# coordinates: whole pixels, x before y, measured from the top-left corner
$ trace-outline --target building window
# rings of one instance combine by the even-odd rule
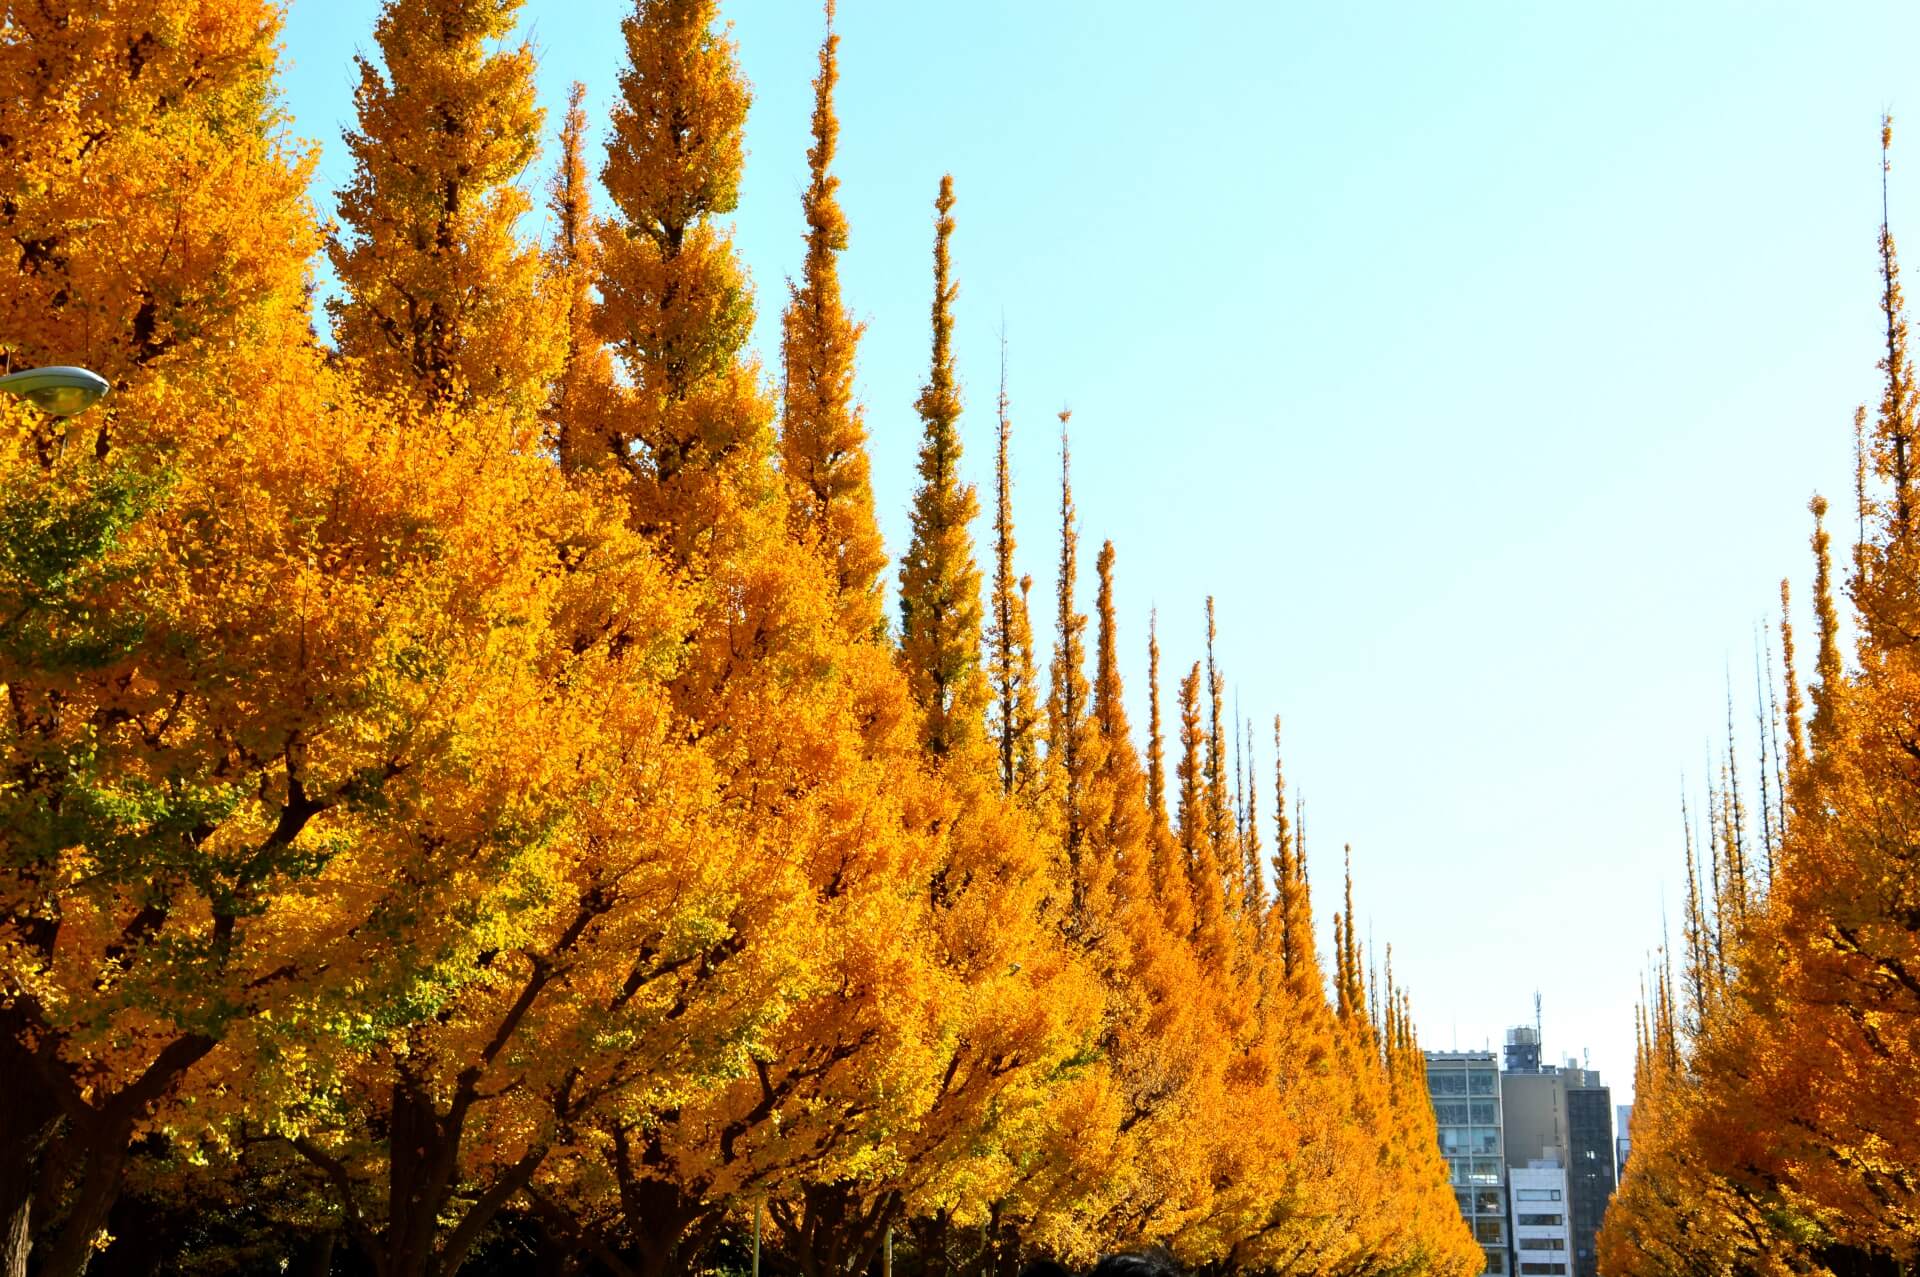
[[[1475,1096],[1491,1096],[1496,1094],[1497,1080],[1497,1073],[1490,1069],[1475,1069],[1468,1072],[1468,1093]]]
[[[1475,1099],[1470,1102],[1472,1123],[1481,1126],[1494,1126],[1498,1124],[1498,1119],[1496,1102],[1490,1099]]]
[[[1499,1133],[1497,1129],[1481,1129],[1474,1129],[1470,1146],[1473,1152],[1493,1154],[1499,1152]]]
[[[1518,1249],[1525,1250],[1537,1250],[1562,1251],[1566,1249],[1564,1239],[1556,1237],[1549,1238],[1537,1237],[1523,1237],[1518,1240]]]
[[[1497,1189],[1482,1188],[1475,1191],[1476,1205],[1476,1213],[1485,1214],[1505,1214],[1505,1209],[1501,1197],[1501,1192]]]
[[[1475,1217],[1473,1224],[1476,1240],[1483,1244],[1492,1244],[1496,1245],[1504,1243],[1505,1237],[1502,1219],[1497,1218]]]
[[[1428,1077],[1428,1086],[1430,1094],[1434,1096],[1458,1096],[1466,1094],[1466,1079],[1464,1073],[1457,1071],[1429,1072]]]
[[[1484,1270],[1486,1274],[1502,1275],[1507,1272],[1506,1263],[1506,1257],[1504,1251],[1490,1249],[1485,1251],[1486,1263]]]
[[[1470,1121],[1470,1103],[1465,1100],[1436,1100],[1433,1105],[1437,1124],[1444,1126],[1466,1126]]]
[[[1563,1226],[1565,1222],[1564,1216],[1559,1214],[1521,1214],[1517,1216],[1516,1223],[1520,1226],[1533,1226],[1556,1227]]]
[[[1568,1272],[1565,1263],[1543,1262],[1522,1262],[1519,1266],[1519,1272],[1524,1275],[1537,1274],[1546,1277],[1550,1275],[1563,1275]]]
[[[1472,1162],[1471,1183],[1478,1185],[1501,1185],[1504,1177],[1504,1167],[1497,1158],[1473,1158]]]
[[[1524,1202],[1553,1201],[1562,1201],[1561,1189],[1516,1189],[1515,1195],[1516,1200]]]

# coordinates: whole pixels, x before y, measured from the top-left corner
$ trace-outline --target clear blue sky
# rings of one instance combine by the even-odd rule
[[[895,554],[903,547],[918,428],[911,406],[925,373],[932,199],[941,172],[956,174],[959,349],[970,474],[989,501],[999,325],[1010,334],[1021,566],[1049,599],[1056,548],[1057,408],[1075,409],[1075,489],[1087,551],[1115,539],[1135,722],[1144,723],[1146,613],[1158,605],[1170,677],[1200,653],[1203,596],[1218,595],[1222,660],[1248,717],[1287,716],[1289,779],[1306,793],[1321,924],[1337,906],[1341,843],[1353,844],[1358,912],[1377,949],[1390,940],[1427,1046],[1494,1044],[1543,991],[1548,1050],[1591,1057],[1625,1100],[1638,975],[1680,890],[1678,798],[1723,732],[1729,666],[1744,730],[1752,717],[1753,627],[1772,613],[1779,576],[1808,580],[1806,498],[1817,487],[1846,505],[1852,406],[1875,396],[1877,115],[1902,106],[1920,14],[1898,3],[1320,4],[993,0],[954,5],[840,0],[843,198],[852,224],[844,290],[869,327],[859,367],[883,523]],[[727,7],[755,95],[737,242],[761,292],[758,346],[771,364],[784,283],[801,258],[799,205],[820,12],[805,0],[742,0]],[[317,196],[345,182],[354,51],[371,48],[374,0],[293,0],[287,26],[287,100],[297,131],[324,144]],[[552,125],[573,78],[604,123],[621,55],[617,0],[534,1],[525,13]],[[1920,226],[1920,114],[1892,180],[1896,229]]]

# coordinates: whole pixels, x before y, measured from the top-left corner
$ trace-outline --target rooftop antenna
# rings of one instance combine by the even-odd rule
[[[1536,1033],[1536,1046],[1543,1046],[1544,1041],[1542,1030],[1542,1000],[1540,991],[1536,989],[1535,997]]]

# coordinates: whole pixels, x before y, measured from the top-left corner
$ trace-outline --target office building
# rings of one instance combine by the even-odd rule
[[[1506,1165],[1509,1169],[1526,1166],[1534,1159],[1545,1159],[1566,1167],[1567,1132],[1564,1079],[1556,1068],[1526,1073],[1504,1073],[1502,1079],[1502,1117]]]
[[[1570,1272],[1571,1232],[1569,1222],[1566,1168],[1548,1159],[1535,1158],[1525,1166],[1508,1170],[1513,1220],[1514,1272],[1522,1277],[1566,1277]]]
[[[1508,1262],[1508,1214],[1505,1188],[1506,1168],[1502,1138],[1499,1059],[1491,1052],[1430,1052],[1426,1052],[1428,1089],[1434,1106],[1440,1148],[1448,1163],[1450,1178],[1462,1215],[1486,1256],[1483,1273],[1504,1276],[1511,1272]]]
[[[1616,1186],[1613,1110],[1609,1088],[1602,1084],[1596,1071],[1569,1068],[1563,1071],[1569,1135],[1567,1165],[1569,1211],[1573,1242],[1573,1277],[1598,1277],[1597,1236],[1607,1205]]]
[[[1616,1182],[1624,1173],[1630,1149],[1630,1129],[1631,1105],[1618,1105],[1616,1109],[1615,1141],[1616,1153]]]
[[[1543,1065],[1538,1028],[1525,1025],[1508,1032],[1504,1052],[1427,1052],[1428,1081],[1439,1137],[1462,1213],[1487,1255],[1485,1273],[1564,1274],[1568,1277],[1598,1277],[1596,1237],[1618,1177],[1611,1096],[1597,1073],[1568,1058],[1563,1065]],[[1526,1246],[1520,1246],[1518,1191],[1524,1181],[1529,1193],[1551,1193],[1555,1209],[1530,1209]]]

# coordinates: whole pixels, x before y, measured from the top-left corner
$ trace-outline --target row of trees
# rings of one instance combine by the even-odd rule
[[[1062,414],[1061,554],[1052,663],[1043,681],[1013,534],[1004,393],[990,584],[978,566],[952,350],[954,186],[940,184],[920,477],[891,626],[853,366],[858,338],[836,276],[847,233],[834,180],[836,37],[821,46],[801,271],[785,304],[779,395],[745,351],[754,305],[722,219],[735,211],[748,95],[713,0],[636,0],[595,214],[578,87],[560,129],[549,244],[518,236],[543,122],[513,0],[388,0],[360,75],[339,229],[320,228],[306,196],[314,153],[289,141],[275,103],[277,12],[267,0],[100,0],[9,8],[0,37],[0,224],[18,256],[0,282],[0,333],[17,363],[85,362],[115,383],[106,405],[65,423],[0,403],[0,894],[0,1255],[6,1275],[155,1271],[675,1273],[732,1264],[748,1221],[764,1219],[770,1265],[815,1277],[865,1272],[890,1233],[921,1272],[1003,1274],[1037,1253],[1071,1259],[1145,1240],[1222,1271],[1467,1274],[1479,1265],[1446,1186],[1404,993],[1362,961],[1350,892],[1336,919],[1331,1001],[1315,945],[1303,833],[1277,769],[1265,802],[1222,715],[1224,677],[1210,655],[1178,679],[1176,729],[1164,737],[1156,644],[1143,761],[1123,701],[1112,544],[1101,547],[1090,647]],[[339,279],[327,348],[311,331],[311,261],[325,250]]]
[[[1600,1237],[1602,1269],[1614,1277],[1662,1274],[1905,1274],[1920,1260],[1920,715],[1920,513],[1915,503],[1916,399],[1894,241],[1884,221],[1880,236],[1885,327],[1884,394],[1870,425],[1864,407],[1856,416],[1858,537],[1847,582],[1855,637],[1852,662],[1845,659],[1823,498],[1813,499],[1815,677],[1803,699],[1781,583],[1785,704],[1762,695],[1757,804],[1730,754],[1709,800],[1704,837],[1687,836],[1685,926],[1677,969],[1662,961],[1640,1018],[1631,1157]]]

